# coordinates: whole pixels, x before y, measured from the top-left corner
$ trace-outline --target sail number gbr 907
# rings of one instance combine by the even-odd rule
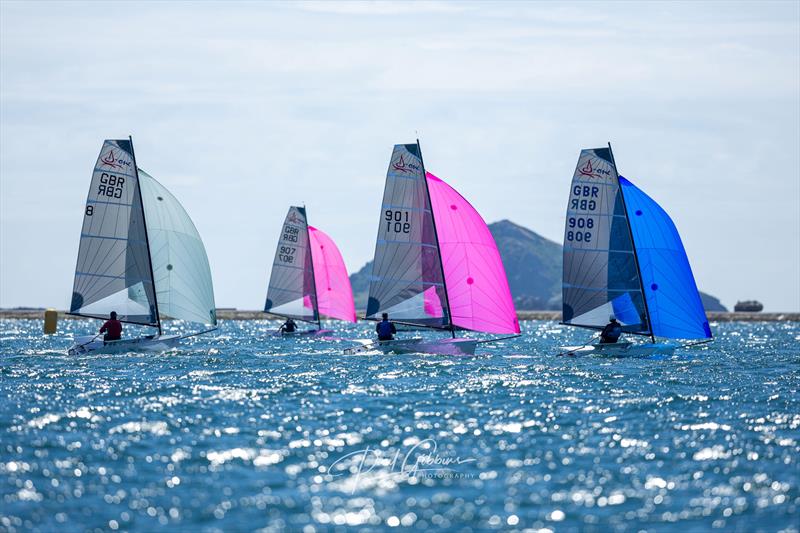
[[[565,239],[570,242],[583,242],[588,243],[592,242],[595,219],[589,216],[568,216],[567,219]],[[599,196],[599,187],[595,186],[581,185],[574,185],[570,201],[569,210],[580,211],[594,211],[597,209]]]
[[[402,233],[406,234],[410,233],[411,227],[410,219],[408,211],[396,210],[387,209],[384,214],[384,221],[386,224],[386,231],[394,233]]]

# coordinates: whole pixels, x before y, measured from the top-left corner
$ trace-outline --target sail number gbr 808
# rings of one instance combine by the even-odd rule
[[[565,237],[568,242],[583,242],[588,243],[592,242],[595,221],[593,217],[589,216],[577,216],[571,215],[567,217],[567,224]],[[599,187],[595,186],[581,185],[574,185],[572,192],[569,208],[570,211],[596,211],[597,205],[599,194]]]

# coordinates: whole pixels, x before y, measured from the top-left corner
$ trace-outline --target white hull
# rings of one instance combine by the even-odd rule
[[[330,333],[334,330],[324,329],[313,329],[309,330],[290,332],[292,333],[279,331],[274,333],[274,336],[279,337],[293,338],[297,337],[312,336],[325,335]]]
[[[384,353],[407,354],[425,353],[430,354],[453,355],[474,355],[478,340],[463,338],[453,338],[434,340],[425,340],[421,338],[413,338],[411,339],[399,339],[387,341],[362,341],[362,346],[351,348],[345,351],[346,354],[352,354],[378,350]]]
[[[619,343],[601,343],[579,346],[571,346],[561,347],[564,352],[559,355],[573,356],[598,355],[612,357],[646,357],[656,355],[662,355],[667,356],[673,354],[678,345],[673,343],[640,343],[623,342]]]
[[[161,352],[169,350],[178,346],[181,336],[177,335],[157,335],[106,342],[101,339],[91,336],[77,337],[75,344],[67,350],[69,355],[79,355],[93,353],[111,354],[144,351],[150,351]]]

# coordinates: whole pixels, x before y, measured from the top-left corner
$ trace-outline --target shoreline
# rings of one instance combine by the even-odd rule
[[[785,312],[781,313],[771,312],[764,313],[740,312],[707,312],[708,322],[782,322],[786,321],[795,322],[800,321],[800,312]],[[218,320],[282,320],[284,318],[255,310],[217,309],[217,316]],[[45,309],[2,309],[0,313],[0,320],[43,319]],[[561,321],[561,311],[525,311],[521,310],[516,312],[520,321],[537,320],[554,321]],[[58,311],[58,320],[74,320],[83,318],[65,314],[65,311]]]

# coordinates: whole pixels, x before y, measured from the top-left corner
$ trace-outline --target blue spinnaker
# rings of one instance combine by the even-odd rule
[[[657,336],[670,338],[691,339],[712,338],[711,332],[689,262],[676,227],[666,212],[652,199],[621,175],[619,181],[621,185],[637,255],[650,318],[651,332]]]

